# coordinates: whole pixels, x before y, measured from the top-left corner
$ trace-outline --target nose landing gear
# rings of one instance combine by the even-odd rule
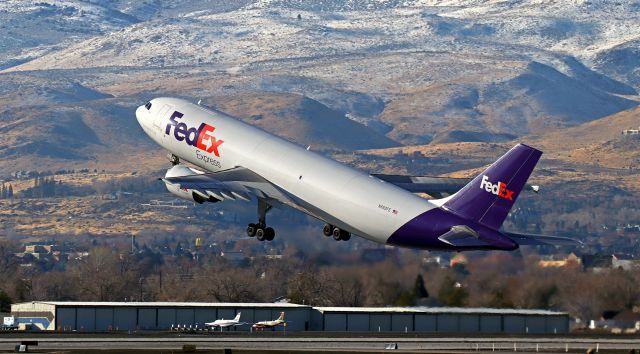
[[[170,153],[166,155],[173,167],[174,166],[180,164],[180,160],[179,157],[171,153]]]

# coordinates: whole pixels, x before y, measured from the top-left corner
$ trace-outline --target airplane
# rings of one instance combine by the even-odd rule
[[[247,324],[243,322],[240,322],[240,319],[241,313],[239,312],[234,319],[230,320],[220,319],[218,319],[212,322],[205,323],[205,327],[213,328],[218,327],[219,327],[222,332],[223,327],[224,328],[232,326],[237,326]]]
[[[378,243],[426,250],[515,250],[521,245],[575,245],[577,241],[563,237],[513,233],[500,230],[502,224],[526,183],[543,152],[524,144],[518,144],[464,186],[454,180],[423,177],[376,175],[365,173],[292,143],[216,110],[178,98],[161,97],[153,99],[136,109],[135,115],[144,132],[159,145],[170,152],[169,157],[172,166],[161,179],[170,193],[187,200],[199,203],[233,200],[257,201],[258,221],[247,226],[246,234],[261,241],[274,240],[275,230],[267,225],[266,215],[273,207],[288,206],[325,222],[323,234],[338,241],[348,241],[353,234]],[[434,195],[453,189],[450,196],[428,199],[414,194],[419,192]],[[186,161],[199,168],[188,167],[180,161]]]
[[[285,313],[281,312],[279,317],[275,320],[269,321],[262,321],[255,323],[252,327],[257,329],[272,328],[281,325],[286,325],[286,321],[284,319]]]

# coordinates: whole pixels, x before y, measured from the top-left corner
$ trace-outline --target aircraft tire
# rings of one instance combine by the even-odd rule
[[[333,226],[332,226],[329,224],[325,224],[323,228],[323,233],[326,237],[330,237],[332,234],[333,230]]]
[[[336,227],[335,227],[332,232],[333,239],[337,241],[340,241],[342,238],[342,234],[343,232],[340,228]]]
[[[251,237],[252,237],[256,236],[257,229],[257,225],[256,225],[252,223],[250,224],[249,224],[246,230],[248,236]]]
[[[348,232],[347,231],[343,231],[343,234],[341,238],[343,241],[347,241],[351,238],[351,234]]]
[[[275,231],[273,228],[269,227],[268,226],[265,230],[265,240],[270,241],[271,241],[274,239],[275,235]]]
[[[265,239],[265,229],[261,228],[258,228],[256,232],[256,238],[260,241],[264,241]]]

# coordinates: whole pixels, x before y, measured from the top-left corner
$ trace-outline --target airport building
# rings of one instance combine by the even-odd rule
[[[312,328],[325,331],[409,332],[479,333],[535,333],[542,334],[569,333],[569,317],[567,313],[542,310],[532,310],[473,308],[423,307],[316,307],[312,313]]]
[[[248,324],[227,329],[233,331],[248,331],[254,322],[276,319],[281,312],[285,312],[287,322],[286,331],[379,332],[505,333],[537,333],[544,334],[565,333],[569,332],[569,317],[567,313],[542,310],[492,309],[486,308],[408,307],[316,307],[286,303],[185,303],[163,302],[29,302],[12,305],[12,313],[18,324],[29,324],[45,330],[98,332],[102,331],[167,330],[178,327],[182,328],[203,329],[204,323],[222,319],[231,319],[241,312],[241,321]],[[280,327],[272,330],[284,330]]]
[[[288,323],[287,330],[302,331],[307,329],[311,310],[309,306],[286,303],[190,303],[168,302],[29,302],[12,305],[12,313],[18,323],[35,323],[41,329],[64,331],[90,331],[149,330],[167,330],[178,327],[203,328],[205,323],[221,319],[233,319],[237,313],[241,313],[241,321],[248,323],[276,319],[280,312],[285,312]],[[233,327],[228,329],[247,331],[250,325]]]

